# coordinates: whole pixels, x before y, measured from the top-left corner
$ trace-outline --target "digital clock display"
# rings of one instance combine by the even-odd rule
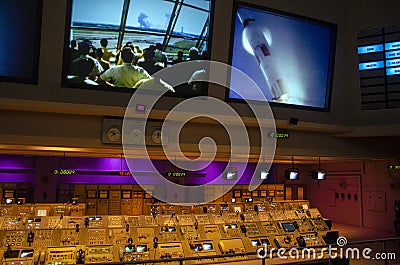
[[[132,172],[128,171],[110,171],[110,175],[121,176],[132,176]]]
[[[268,135],[272,138],[285,139],[289,138],[289,133],[285,132],[270,132]]]
[[[71,169],[54,169],[53,172],[54,175],[73,175],[77,174],[77,170]]]
[[[165,174],[169,177],[182,177],[186,176],[186,172],[168,172]]]
[[[390,170],[400,170],[400,165],[389,165],[386,167]]]

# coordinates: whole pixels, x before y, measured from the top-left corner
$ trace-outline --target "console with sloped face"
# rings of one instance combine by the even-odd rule
[[[127,216],[110,215],[62,216],[5,216],[1,217],[0,237],[3,254],[8,255],[7,261],[14,262],[21,256],[22,250],[29,249],[34,249],[34,258],[24,252],[23,256],[28,258],[28,264],[39,257],[41,264],[48,264],[52,262],[71,263],[75,264],[86,263],[102,263],[122,261],[126,262],[139,260],[179,258],[184,257],[206,257],[196,263],[215,263],[231,261],[253,259],[255,255],[230,255],[251,252],[256,253],[261,247],[266,249],[320,247],[325,244],[321,232],[328,231],[321,216],[317,209],[297,210],[283,210],[291,207],[292,201],[286,205],[284,201],[278,201],[279,209],[257,213],[249,202],[237,203],[223,203],[218,206],[221,214],[209,213],[202,214],[190,212],[191,207],[180,208],[176,206],[159,206],[168,210],[168,214]],[[53,208],[62,209],[67,213],[69,208],[64,205],[33,205],[33,209],[47,209],[49,213],[56,214]],[[226,255],[226,257],[213,260],[212,255]],[[232,212],[239,207],[244,211]],[[16,205],[17,211],[22,205]],[[207,205],[202,209],[208,209]]]

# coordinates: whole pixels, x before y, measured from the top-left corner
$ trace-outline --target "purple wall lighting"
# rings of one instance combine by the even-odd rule
[[[126,161],[122,158],[95,158],[73,157],[46,157],[12,156],[0,156],[0,182],[33,182],[35,173],[41,175],[47,173],[49,178],[57,178],[59,183],[82,184],[138,184],[131,175],[140,178],[145,178],[145,184],[153,185],[159,183],[158,178],[155,177],[154,166],[159,173],[176,172],[183,172],[171,163],[163,160],[152,160],[152,165],[141,159],[132,159],[133,171],[131,174]],[[239,163],[213,162],[198,172],[186,172],[186,176],[174,176],[168,177],[171,181],[184,185],[201,185],[213,182],[218,185],[228,185],[236,183],[243,185],[249,184],[255,170],[256,164],[252,163]],[[222,173],[226,167],[232,167],[237,169],[239,178],[238,180],[227,180],[222,177]],[[196,162],[200,167],[208,162]]]
[[[12,156],[0,155],[0,182],[32,182],[35,172],[35,157],[29,156]]]

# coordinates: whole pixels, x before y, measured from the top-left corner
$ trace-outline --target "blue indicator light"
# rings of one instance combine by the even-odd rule
[[[391,50],[400,49],[400,41],[398,41],[396,42],[386,43],[385,46],[385,50]]]
[[[394,75],[399,75],[400,73],[400,67],[395,67],[397,68],[392,68],[386,69],[386,74],[387,76]]]
[[[395,59],[393,60],[387,60],[386,63],[386,67],[389,67],[400,66],[400,59]]]
[[[361,63],[359,64],[359,68],[360,72],[362,70],[367,70],[383,68],[384,66],[384,62],[382,61],[377,61],[375,62],[371,62]]]
[[[383,51],[383,46],[382,44],[378,44],[376,45],[372,45],[368,46],[358,47],[358,54],[372,53],[377,52]]]
[[[393,58],[400,57],[400,51],[390,51],[385,53],[386,58]]]

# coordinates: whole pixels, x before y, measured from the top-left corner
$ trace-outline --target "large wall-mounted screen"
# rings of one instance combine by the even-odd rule
[[[235,87],[236,93],[232,90],[227,91],[227,100],[240,100],[269,101],[272,105],[289,106],[304,108],[312,108],[318,110],[329,111],[331,87],[332,83],[336,36],[336,24],[326,22],[239,2],[234,6],[233,19],[233,28],[230,52],[230,61],[231,65],[245,73],[255,82],[262,92],[265,98],[260,98],[259,94],[241,83],[240,76],[230,73],[230,87]]]
[[[36,84],[38,77],[38,67],[41,29],[42,9],[42,0],[20,0],[16,1],[8,0],[2,0],[0,3],[0,81]]]
[[[67,27],[66,31],[63,74],[63,86],[72,87],[101,89],[132,92],[138,85],[139,80],[145,79],[159,71],[180,62],[202,59],[209,59],[212,22],[213,1],[207,0],[106,0],[69,0],[68,5]],[[187,97],[207,94],[206,86],[200,86],[194,87],[189,83],[181,87],[175,87],[175,95]],[[125,64],[130,64],[129,75],[119,68],[127,68]]]

